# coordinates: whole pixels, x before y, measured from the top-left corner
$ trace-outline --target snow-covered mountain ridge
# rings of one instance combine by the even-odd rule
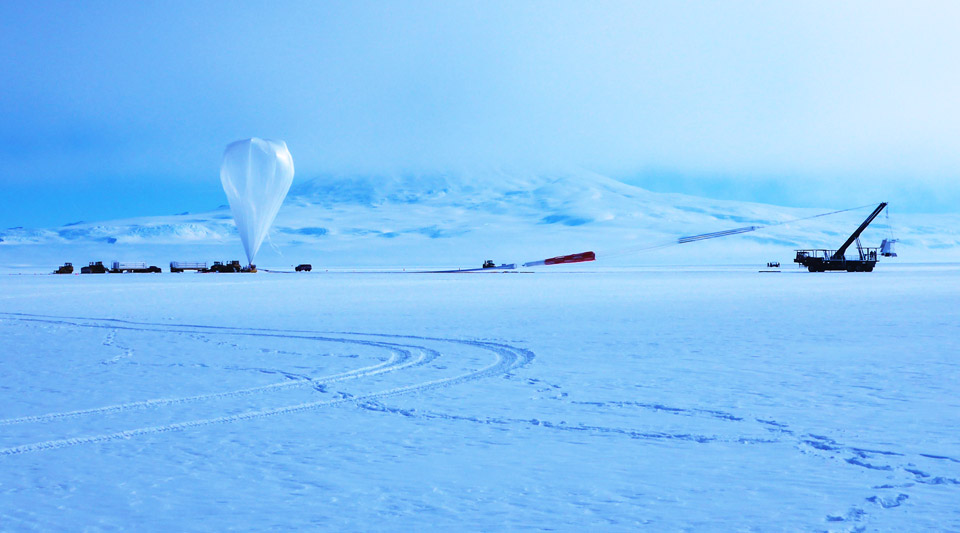
[[[596,250],[601,261],[606,253],[671,240],[681,236],[750,225],[767,226],[824,212],[830,209],[799,209],[744,202],[714,200],[680,194],[655,193],[587,171],[549,174],[496,173],[334,177],[320,177],[295,183],[271,230],[270,243],[262,248],[257,262],[268,266],[310,261],[331,266],[377,266],[471,264],[490,257],[498,261],[531,260],[557,254]],[[38,229],[16,228],[0,230],[0,251],[6,263],[34,263],[28,258],[70,260],[72,249],[107,260],[136,258],[157,262],[221,254],[239,256],[240,244],[229,208],[223,206],[210,212],[95,222],[80,222],[56,228]],[[769,258],[788,259],[795,247],[836,248],[870,210],[866,209],[807,221],[771,227],[754,233],[641,254],[616,254],[616,264],[684,263],[689,264],[745,264]],[[865,245],[876,246],[881,239],[892,234],[901,239],[902,255],[913,261],[960,260],[960,217],[953,215],[897,215],[895,199],[890,199],[894,217],[880,217],[864,235]]]

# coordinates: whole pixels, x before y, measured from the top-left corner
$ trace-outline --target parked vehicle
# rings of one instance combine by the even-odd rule
[[[203,272],[229,273],[240,272],[244,272],[243,268],[238,260],[233,260],[226,263],[219,261],[214,261],[213,265],[207,269],[201,271]],[[253,271],[255,272],[255,266]]]
[[[90,262],[88,266],[81,267],[81,274],[100,274],[107,273],[107,270],[101,261],[97,261],[95,262]]]

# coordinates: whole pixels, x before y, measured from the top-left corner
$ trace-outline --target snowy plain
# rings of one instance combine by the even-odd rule
[[[167,270],[167,262],[227,260],[243,257],[237,232],[226,206],[202,213],[0,230],[0,530],[195,531],[303,529],[371,531],[444,530],[551,530],[960,531],[960,363],[960,310],[960,217],[944,215],[885,215],[863,233],[864,245],[877,246],[883,237],[899,237],[901,258],[882,261],[873,274],[803,273],[790,263],[794,248],[837,247],[867,214],[862,209],[785,225],[830,209],[797,209],[644,191],[591,172],[548,175],[322,177],[295,184],[257,261],[261,269],[283,271],[300,262],[314,263],[313,273],[46,275],[65,261],[146,261]],[[516,263],[585,250],[597,251],[597,263],[473,274],[414,274],[410,270],[479,266],[484,259]],[[643,252],[635,249],[683,236],[753,225],[765,227],[753,233]],[[771,259],[785,264],[780,273],[757,272]]]
[[[785,267],[781,273],[760,273],[756,267],[605,268],[583,265],[525,273],[417,274],[349,272],[66,276],[0,275],[0,464],[0,530],[258,530],[303,529],[371,531],[446,530],[533,530],[960,531],[960,309],[960,265],[903,265],[890,261],[871,274],[812,274]]]

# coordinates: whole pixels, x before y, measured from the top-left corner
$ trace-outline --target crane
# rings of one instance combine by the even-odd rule
[[[810,250],[796,250],[795,262],[805,267],[811,272],[837,271],[858,272],[872,272],[878,260],[877,248],[865,248],[860,245],[859,237],[869,225],[883,210],[889,204],[882,202],[874,210],[837,250],[814,249]],[[847,259],[845,255],[846,251],[856,241],[860,259]]]

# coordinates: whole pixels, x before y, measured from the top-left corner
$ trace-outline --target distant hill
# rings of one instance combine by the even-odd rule
[[[296,181],[256,261],[262,266],[286,266],[304,261],[328,267],[478,266],[485,258],[503,262],[535,260],[554,255],[592,250],[598,252],[598,266],[662,264],[761,264],[773,259],[789,264],[795,247],[836,248],[867,214],[868,209],[774,227],[742,235],[631,254],[629,249],[674,240],[678,237],[751,225],[770,225],[825,212],[831,209],[798,209],[752,203],[715,200],[679,194],[655,193],[587,171],[549,174],[495,173],[325,177]],[[241,259],[243,253],[229,209],[223,206],[210,212],[95,222],[80,222],[57,228],[16,228],[0,230],[0,268],[43,271],[65,261],[83,264],[89,260],[144,260],[162,265],[171,260]],[[864,233],[864,245],[875,246],[892,232],[900,241],[901,262],[960,261],[960,215],[901,215],[896,212],[896,199],[876,199],[890,201],[894,214],[889,223],[883,215]]]

